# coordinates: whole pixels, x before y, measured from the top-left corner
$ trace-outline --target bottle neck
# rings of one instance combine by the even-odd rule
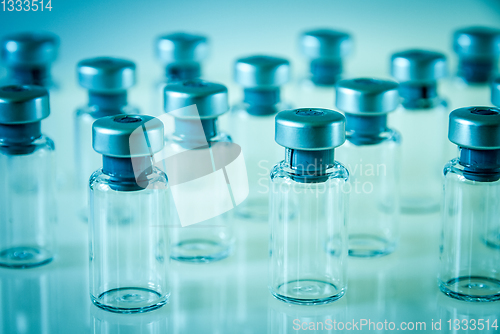
[[[170,64],[165,67],[165,74],[167,81],[172,82],[188,80],[199,78],[201,75],[201,64],[194,62],[192,63],[174,63]]]
[[[402,104],[404,108],[409,109],[429,109],[435,107],[437,98],[438,98],[437,83],[435,80],[430,82],[404,82],[399,85],[399,93],[402,100]]]
[[[349,132],[349,141],[356,145],[371,145],[381,143],[380,133],[387,131],[387,114],[370,116],[362,115],[364,116],[346,113],[345,115],[346,119],[346,132]]]
[[[50,68],[47,66],[41,66],[37,67],[16,67],[10,68],[10,76],[14,82],[18,84],[27,85],[31,85],[46,86],[50,85]]]
[[[496,74],[498,70],[498,59],[495,57],[459,57],[457,76],[463,79],[465,82],[473,84],[484,84],[489,82]]]
[[[484,182],[492,182],[500,179],[500,150],[478,150],[460,147],[459,164],[464,166],[464,177],[470,180]]]
[[[317,183],[326,181],[328,177],[326,174],[327,169],[334,164],[334,149],[316,151],[300,150],[286,148],[285,155],[285,162],[294,172],[292,179],[301,183]]]
[[[333,86],[339,80],[343,70],[343,65],[341,60],[313,60],[310,64],[311,79],[314,84],[322,86]]]
[[[33,153],[35,147],[32,145],[33,141],[41,137],[41,121],[23,124],[0,124],[0,144],[1,150],[7,154],[12,155],[21,155]]]
[[[276,87],[271,88],[248,88],[244,89],[244,102],[248,104],[247,112],[252,115],[259,116],[265,116],[274,114],[278,111],[275,106],[276,104],[280,102],[280,88]]]
[[[104,112],[109,111],[109,114],[120,114],[123,107],[127,105],[127,91],[123,91],[116,93],[110,94],[106,94],[93,91],[89,91],[88,96],[88,105],[96,107],[99,110]]]
[[[107,156],[103,155],[103,173],[110,176],[110,187],[116,191],[135,191],[145,189],[149,184],[147,176],[151,174],[153,170],[152,160],[150,156],[140,157],[132,157],[120,158]]]

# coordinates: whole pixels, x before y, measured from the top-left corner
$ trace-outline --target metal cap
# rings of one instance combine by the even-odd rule
[[[83,60],[78,63],[77,68],[79,84],[84,88],[94,91],[106,92],[121,91],[125,90],[133,86],[136,81],[136,66],[134,62],[118,58],[104,57],[98,57]]]
[[[488,27],[474,26],[476,27],[469,27],[457,30],[453,33],[453,50],[459,55],[477,57],[498,57],[500,54],[500,30]]]
[[[303,54],[310,59],[317,59],[334,60],[342,58],[350,54],[353,48],[353,42],[349,33],[330,29],[318,29],[307,31],[301,34],[300,39],[300,47]]]
[[[39,86],[25,85],[0,86],[0,124],[18,124],[38,122],[48,117],[50,112],[48,91],[44,88]]]
[[[260,55],[256,55],[238,59],[235,63],[234,74],[234,80],[245,88],[268,87],[278,87],[289,81],[290,75],[290,64],[288,60],[282,58]]]
[[[206,36],[180,32],[170,33],[159,37],[156,42],[156,50],[157,58],[166,64],[177,62],[199,62],[205,59],[208,55],[208,40]]]
[[[1,53],[2,61],[8,66],[21,66],[32,67],[45,66],[55,61],[58,52],[59,44],[59,39],[56,35],[49,33],[24,32],[5,36],[2,40]]]
[[[426,50],[413,49],[395,53],[391,57],[391,74],[398,82],[419,81],[435,81],[446,76],[448,71],[446,61],[446,56],[442,53]]]
[[[94,150],[99,153],[107,156],[116,157],[130,157],[147,156],[161,151],[164,145],[164,130],[163,123],[158,119],[151,116],[139,115],[116,115],[114,116],[104,117],[99,119],[94,122],[92,127],[93,145]]]
[[[303,109],[287,110],[278,113],[275,118],[275,139],[278,144],[287,148],[302,150],[323,150],[332,149],[342,145],[345,141],[345,117],[338,112],[326,109],[319,109],[301,108]]]
[[[460,108],[451,112],[449,118],[449,130],[448,137],[450,141],[461,147],[481,150],[496,149],[500,149],[500,109],[492,107],[486,107],[479,106],[475,107]]]
[[[398,83],[391,80],[384,80],[369,78],[358,78],[354,79],[348,79],[339,81],[336,85],[336,107],[345,113],[362,114],[368,114],[375,115],[388,113],[396,109],[400,103],[400,99],[398,91]]]
[[[492,104],[498,107],[500,107],[500,77],[498,77],[492,82],[491,91],[491,100]]]

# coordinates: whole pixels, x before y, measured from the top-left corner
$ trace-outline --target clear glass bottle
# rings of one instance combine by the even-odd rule
[[[308,67],[308,73],[300,78],[298,83],[297,92],[294,96],[294,104],[300,107],[332,108],[335,98],[335,90],[334,85],[341,77],[344,70],[344,66],[345,58],[352,54],[353,42],[351,35],[345,32],[331,29],[316,29],[303,32],[300,36],[299,41],[300,50],[303,56],[309,61]]]
[[[360,257],[369,257],[386,255],[394,251],[398,243],[399,237],[398,229],[399,221],[399,174],[400,136],[398,132],[387,127],[388,114],[396,109],[399,105],[398,84],[393,81],[363,78],[340,80],[336,86],[336,107],[346,115],[346,143],[337,149],[336,155],[339,160],[343,162],[350,172],[350,183],[352,187],[350,192],[349,223],[348,229],[349,239],[349,255]]]
[[[224,159],[225,149],[230,149],[233,145],[229,136],[218,129],[217,118],[228,111],[227,87],[197,79],[170,84],[165,87],[165,117],[174,117],[174,132],[168,136],[165,146],[163,163],[170,182],[175,207],[171,233],[171,258],[178,261],[205,263],[221,260],[229,256],[232,250],[234,241],[232,209],[235,205],[235,192],[231,197],[228,185],[231,177],[224,168],[225,164],[220,159]]]
[[[444,199],[439,282],[439,286],[442,292],[451,297],[469,302],[486,302],[500,300],[500,220],[498,219],[500,212],[498,201],[500,194],[500,140],[498,134],[500,130],[500,109],[487,107],[469,107],[454,110],[450,115],[449,140],[459,147],[459,157],[449,162],[444,169]]]
[[[346,271],[346,258],[348,253],[347,232],[348,189],[345,187],[349,176],[347,169],[340,163],[334,160],[334,149],[345,142],[345,118],[340,113],[325,109],[310,109],[283,110],[276,117],[276,142],[285,148],[285,159],[276,165],[271,171],[270,220],[269,288],[272,295],[278,299],[289,303],[306,305],[323,304],[335,301],[343,296],[347,288]]]
[[[236,208],[236,214],[242,218],[268,222],[269,191],[269,173],[274,164],[280,160],[282,149],[274,142],[274,118],[277,112],[291,108],[287,103],[281,101],[281,88],[290,78],[290,65],[288,60],[269,56],[251,56],[238,59],[235,63],[234,77],[236,82],[244,88],[244,100],[232,107],[228,121],[233,130],[232,139],[240,145],[244,153],[250,191],[247,199]]]
[[[80,204],[79,216],[87,222],[88,216],[88,182],[90,175],[102,165],[102,157],[92,149],[92,125],[95,120],[103,117],[122,114],[139,114],[138,109],[127,104],[127,90],[136,83],[136,65],[130,61],[116,58],[104,57],[84,59],[78,63],[77,68],[79,83],[82,87],[88,89],[88,104],[77,109],[74,122],[75,146],[74,150],[75,154],[77,200]]]
[[[163,125],[161,121],[149,116],[127,115],[118,115],[97,119],[93,125],[93,149],[103,155],[103,167],[95,172],[90,179],[90,218],[89,222],[90,298],[95,305],[109,311],[120,313],[135,313],[149,311],[160,307],[166,303],[170,294],[169,279],[169,252],[167,227],[169,220],[169,203],[166,174],[154,166],[152,155],[162,150],[164,143]]]
[[[15,268],[24,268],[37,266],[48,263],[55,257],[55,242],[54,238],[56,218],[54,144],[51,139],[41,134],[41,121],[50,115],[48,92],[43,87],[26,85],[20,86],[13,85],[0,87],[0,250],[0,266]]]
[[[401,197],[400,204],[403,213],[427,213],[439,211],[441,191],[441,167],[452,153],[447,149],[446,130],[448,111],[445,101],[438,93],[438,80],[444,77],[447,73],[446,57],[441,53],[425,50],[411,49],[395,53],[391,57],[391,74],[400,83],[399,90],[402,101],[400,108],[396,111],[390,121],[390,126],[398,131],[402,135],[401,152]]]

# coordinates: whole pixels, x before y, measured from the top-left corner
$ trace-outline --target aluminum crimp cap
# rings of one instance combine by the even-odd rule
[[[234,70],[234,80],[239,84],[245,88],[255,88],[278,87],[288,82],[290,78],[290,64],[287,59],[262,55],[256,55],[252,56],[236,59]]]
[[[448,137],[451,142],[461,147],[480,150],[485,150],[500,149],[500,108],[478,106],[474,107],[459,108],[451,112],[449,118],[449,130]]]
[[[133,86],[136,82],[136,66],[134,62],[123,59],[108,57],[99,57],[82,60],[77,65],[78,78],[80,86],[89,90],[94,91],[107,93],[108,92],[124,91]]]
[[[170,84],[166,85],[164,91],[164,111],[177,118],[190,119],[204,119],[217,118],[229,110],[228,97],[228,91],[226,87],[221,84],[204,81],[200,79],[194,79]],[[194,104],[198,108],[184,108]]]
[[[151,116],[141,115],[116,115],[101,118],[95,121],[92,127],[93,147],[95,151],[103,155],[121,158],[145,156],[152,155],[162,150],[164,143],[164,127],[162,121]]]
[[[437,52],[426,50],[413,49],[395,53],[391,57],[391,74],[398,82],[421,81],[435,81],[447,76],[448,72],[446,58],[444,54]]]
[[[0,87],[0,124],[22,124],[38,122],[48,117],[50,113],[49,100],[49,95],[47,90],[43,87],[30,85],[12,85]]]
[[[491,27],[474,26],[456,30],[453,35],[453,50],[459,55],[473,57],[498,57],[500,54],[500,29],[491,28]]]
[[[498,77],[492,82],[491,89],[491,100],[492,104],[498,107],[500,107],[500,77]]]
[[[338,60],[352,53],[353,46],[353,42],[350,34],[340,31],[329,29],[318,29],[307,31],[301,34],[300,39],[300,48],[303,55],[310,59]]]
[[[358,78],[354,79],[347,79],[339,81],[336,85],[336,107],[340,110],[346,113],[365,115],[379,115],[388,113],[396,109],[400,103],[400,99],[398,91],[398,83],[391,80],[384,80],[369,78]]]
[[[46,66],[51,63],[54,62],[57,57],[59,45],[59,38],[55,35],[51,33],[23,32],[6,36],[2,39],[1,54],[2,61],[8,66],[33,67]]]
[[[275,140],[278,144],[287,148],[312,151],[333,149],[342,145],[345,141],[345,117],[340,113],[332,110],[315,108],[300,108],[302,109],[285,110],[278,113],[275,118]]]
[[[179,62],[200,62],[207,58],[209,49],[207,36],[193,34],[182,32],[176,32],[170,34],[164,35],[157,38],[156,45],[156,52],[157,58],[165,64],[169,64]]]

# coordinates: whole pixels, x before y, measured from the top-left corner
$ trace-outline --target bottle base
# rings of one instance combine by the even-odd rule
[[[231,252],[231,247],[226,244],[221,243],[209,240],[194,239],[192,240],[186,240],[173,245],[171,251],[171,259],[182,262],[203,263],[215,262],[227,258]]]
[[[405,198],[403,197],[400,204],[400,209],[403,214],[426,214],[438,212],[440,211],[440,204],[439,200],[434,200],[430,198],[426,197],[409,197]]]
[[[51,252],[45,249],[28,246],[17,246],[19,247],[14,247],[0,251],[0,266],[12,268],[28,268],[40,266],[52,262],[53,256]]]
[[[345,289],[340,289],[332,283],[319,280],[309,279],[305,279],[303,280],[297,280],[284,283],[278,286],[276,290],[270,288],[271,294],[277,299],[288,303],[300,305],[319,305],[331,303],[341,298],[345,293]]]
[[[245,202],[237,206],[235,212],[238,217],[243,219],[254,220],[257,222],[263,222],[267,223],[269,215],[268,206],[268,199],[265,200],[261,199],[247,199]]]
[[[391,243],[386,239],[372,235],[364,234],[358,234],[354,235],[349,235],[349,256],[358,257],[378,257],[390,254],[394,251],[396,247],[394,243]]]
[[[500,228],[496,229],[494,229],[489,231],[484,235],[483,240],[483,241],[488,247],[496,249],[500,249]]]
[[[500,280],[492,278],[479,276],[464,276],[455,278],[445,282],[439,281],[439,289],[445,294],[450,297],[464,301],[471,302],[491,302],[500,300]]]
[[[158,309],[167,303],[169,295],[162,296],[157,292],[150,289],[134,287],[126,287],[122,288],[118,288],[109,290],[101,294],[97,298],[91,295],[91,300],[93,304],[100,308],[111,312],[128,314],[133,313],[142,313]]]

